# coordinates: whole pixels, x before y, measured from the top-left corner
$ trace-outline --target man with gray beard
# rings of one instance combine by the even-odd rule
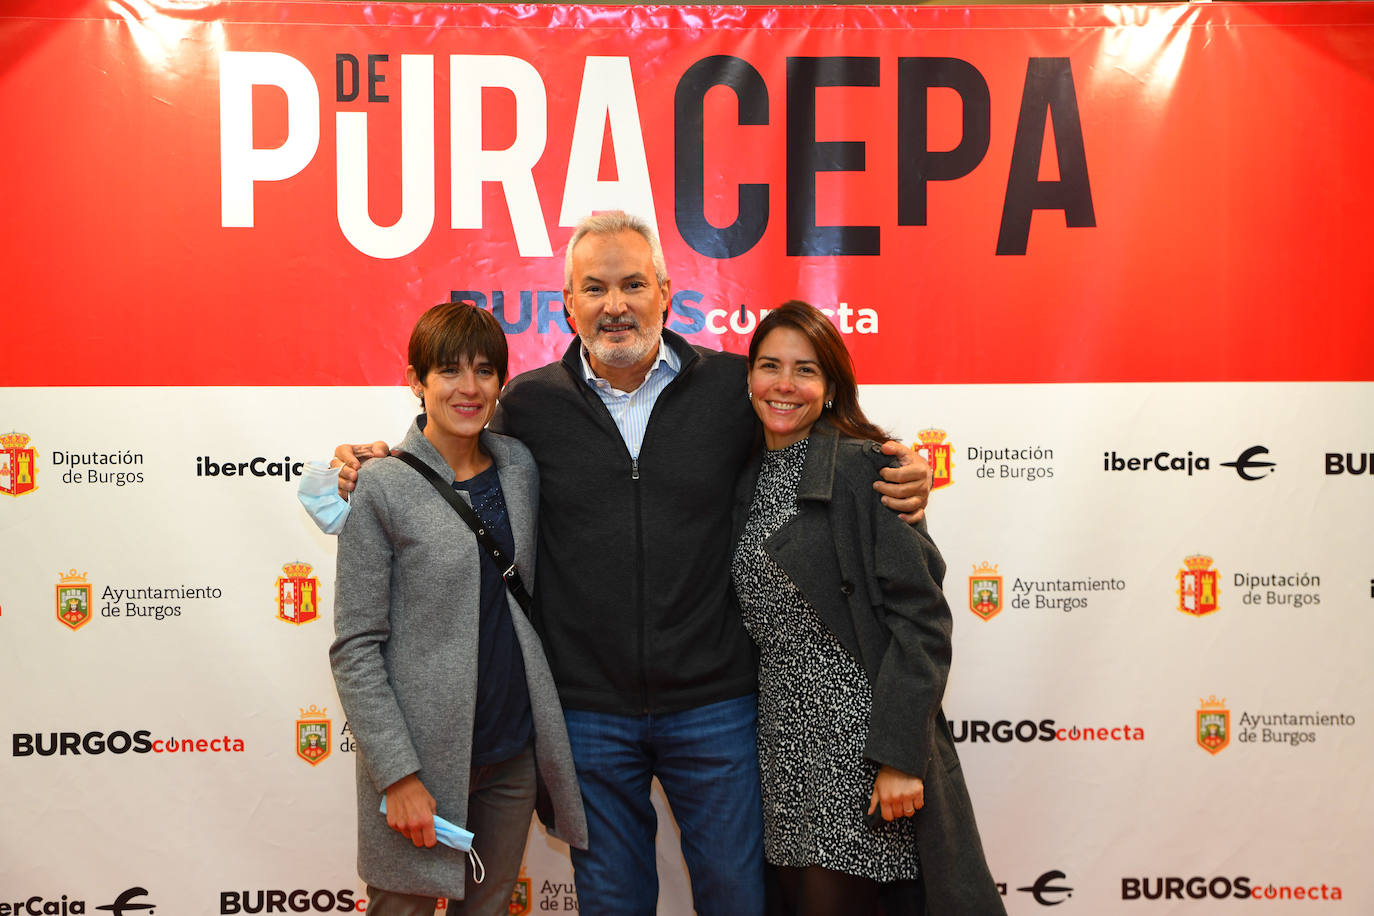
[[[672,291],[658,239],[645,220],[611,211],[582,220],[569,243],[565,264],[564,303],[577,336],[560,361],[517,377],[504,389],[491,429],[521,439],[535,457],[541,478],[538,551],[539,577],[532,615],[559,690],[588,820],[589,849],[571,851],[582,916],[654,916],[658,893],[651,780],[658,777],[679,828],[696,911],[703,916],[759,916],[763,911],[762,821],[756,745],[755,657],[730,589],[732,486],[759,436],[746,391],[744,357],[692,345],[664,327]],[[903,462],[876,485],[889,508],[918,515],[929,490],[927,467],[914,453],[890,442]],[[383,442],[364,447],[340,446],[341,490],[349,490],[359,458],[387,453]]]

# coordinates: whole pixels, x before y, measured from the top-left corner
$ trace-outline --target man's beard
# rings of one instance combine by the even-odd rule
[[[646,327],[631,316],[626,316],[618,319],[599,322],[590,338],[585,335],[582,339],[589,353],[602,364],[616,368],[626,368],[636,365],[655,352],[661,338],[662,322]],[[599,332],[602,323],[611,324],[633,323],[634,327],[626,333],[629,339],[616,345],[605,341]]]

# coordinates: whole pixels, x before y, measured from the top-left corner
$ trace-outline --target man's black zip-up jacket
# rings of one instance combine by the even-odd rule
[[[732,492],[757,436],[756,419],[746,396],[745,361],[741,356],[698,348],[666,329],[662,340],[681,358],[681,371],[660,394],[650,414],[637,463],[632,458],[608,410],[584,378],[577,338],[560,361],[516,377],[504,390],[492,429],[519,438],[533,453],[540,475],[538,578],[533,616],[565,708],[631,715],[680,711],[747,694],[756,689],[755,650],[741,623],[730,580]]]

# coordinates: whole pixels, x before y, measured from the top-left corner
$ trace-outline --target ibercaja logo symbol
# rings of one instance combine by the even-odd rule
[[[914,445],[914,450],[923,455],[931,467],[932,489],[939,489],[952,483],[952,469],[954,465],[952,458],[952,444],[945,442],[946,434],[944,430],[930,428],[918,432],[919,445]]]
[[[300,717],[296,722],[296,753],[298,757],[313,766],[317,765],[330,755],[331,720],[326,717],[327,709],[312,704],[308,709],[300,708]]]
[[[299,625],[314,621],[318,616],[319,580],[311,575],[312,568],[309,564],[297,561],[282,566],[284,575],[276,579],[277,605],[277,618],[286,622]]]
[[[984,620],[989,620],[1002,610],[1002,591],[1003,577],[997,574],[998,568],[996,564],[990,564],[985,561],[973,567],[973,573],[969,578],[969,606],[971,611]]]
[[[1196,736],[1198,745],[1211,754],[1216,755],[1229,744],[1229,734],[1230,714],[1225,705],[1225,698],[1218,700],[1214,694],[1203,700],[1196,714]]]
[[[88,623],[92,616],[92,587],[87,581],[86,573],[80,573],[75,568],[61,575],[56,588],[56,619],[71,629],[76,630]]]
[[[0,492],[16,497],[32,492],[38,488],[36,483],[37,467],[37,453],[35,449],[28,447],[31,438],[26,434],[14,432],[0,434]]]
[[[1184,561],[1185,567],[1177,572],[1178,585],[1179,611],[1198,617],[1217,611],[1219,607],[1219,574],[1217,570],[1211,569],[1212,557],[1198,554],[1186,557]]]

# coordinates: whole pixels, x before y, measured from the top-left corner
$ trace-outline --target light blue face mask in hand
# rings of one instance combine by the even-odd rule
[[[435,814],[433,818],[437,841],[452,848],[467,854],[472,864],[475,883],[482,883],[485,875],[483,864],[472,846],[474,838],[473,833]],[[387,809],[386,798],[383,794],[379,811],[385,816]]]
[[[340,532],[349,513],[349,504],[338,495],[339,468],[329,468],[327,463],[318,461],[305,462],[304,470],[298,482],[298,499],[323,533],[334,535]]]

